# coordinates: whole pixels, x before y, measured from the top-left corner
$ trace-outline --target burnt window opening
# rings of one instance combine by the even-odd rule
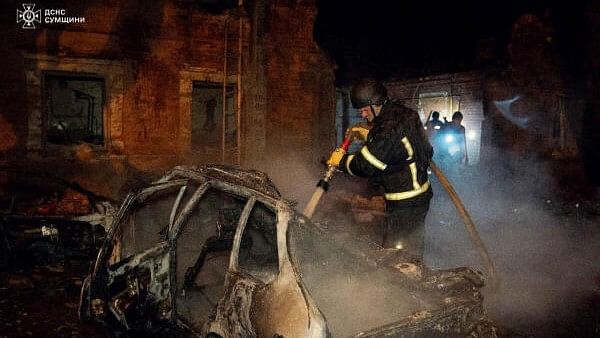
[[[264,282],[268,282],[278,275],[279,271],[277,237],[277,218],[274,212],[261,203],[257,202],[254,207],[249,217],[241,240],[238,261],[238,266],[240,270],[253,276]]]
[[[96,77],[71,75],[46,74],[44,78],[44,86],[45,128],[46,142],[53,144],[69,144],[88,143],[101,146],[104,142],[104,133],[103,112],[105,92],[105,84],[104,79]]]
[[[194,150],[203,154],[203,156],[209,156],[204,160],[216,161],[220,161],[224,151],[227,154],[237,147],[236,91],[234,85],[227,85],[225,89],[225,100],[223,97],[224,92],[222,83],[197,81],[193,83],[192,94],[192,126],[191,145]],[[222,108],[225,103],[225,109]]]

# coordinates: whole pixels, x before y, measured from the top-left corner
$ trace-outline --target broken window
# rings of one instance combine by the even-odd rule
[[[104,90],[104,82],[102,78],[83,76],[47,74],[44,79],[45,99],[45,124],[46,142],[60,144],[88,143],[100,145],[104,143],[103,122]]]
[[[194,82],[192,92],[192,134],[191,141],[193,149],[204,156],[208,156],[203,160],[210,161],[221,161],[223,155],[232,152],[229,150],[236,148],[237,142],[236,96],[235,87],[232,85],[227,85],[224,92],[222,83],[200,82]],[[225,93],[225,99],[222,98]]]
[[[177,311],[192,328],[199,330],[213,312],[214,308],[224,292],[224,284],[233,245],[234,236],[241,214],[246,202],[244,199],[216,189],[209,189],[202,197],[195,207],[192,213],[184,223],[177,238],[176,259],[176,276],[177,296],[176,301]]]
[[[137,197],[130,207],[124,218],[119,222],[116,234],[113,238],[112,249],[109,264],[112,265],[117,263],[126,258],[142,252],[155,246],[165,238],[170,223],[171,213],[176,200],[180,193],[181,189],[181,185],[169,185],[168,187],[156,190],[146,194],[145,193]]]
[[[279,273],[278,264],[277,233],[276,228],[277,219],[276,214],[262,203],[256,202],[247,222],[241,241],[240,249],[238,259],[238,266],[240,270],[249,274],[265,282],[272,280]]]

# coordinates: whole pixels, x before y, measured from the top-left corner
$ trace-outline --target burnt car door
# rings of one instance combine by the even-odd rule
[[[234,240],[234,246],[225,285],[225,292],[218,305],[214,320],[205,326],[203,333],[216,333],[224,337],[301,337],[326,337],[326,328],[324,319],[302,286],[300,279],[293,267],[287,254],[286,233],[290,210],[281,202],[270,204],[251,197],[242,212]]]
[[[324,320],[305,293],[287,255],[286,232],[289,210],[280,202],[261,198],[259,194],[223,182],[211,181],[197,191],[183,211],[173,227],[171,236],[176,249],[171,261],[176,270],[171,283],[174,290],[174,306],[179,324],[202,336],[240,337],[273,336],[277,334],[285,336],[321,336],[306,334],[312,332],[325,333]]]
[[[94,278],[96,285],[106,285],[93,290],[103,290],[104,296],[91,295],[91,312],[107,311],[111,313],[94,313],[94,317],[105,317],[105,323],[114,329],[120,327],[123,331],[152,334],[170,326],[160,324],[170,322],[172,315],[170,277],[171,246],[166,236],[180,208],[192,195],[195,187],[184,180],[178,180],[155,185],[129,197],[124,204],[109,235],[110,240],[99,258],[99,264],[105,264]],[[101,298],[106,300],[107,304],[98,304]]]
[[[209,183],[201,187],[194,195],[175,224],[170,235],[175,251],[171,262],[175,272],[172,276],[171,284],[174,291],[174,306],[176,310],[176,319],[180,325],[198,333],[211,319],[219,301],[225,293],[225,282],[237,227],[244,207],[247,203],[247,198],[214,187]]]

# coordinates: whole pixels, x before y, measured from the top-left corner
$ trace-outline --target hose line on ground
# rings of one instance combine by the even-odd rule
[[[430,167],[437,177],[439,181],[450,197],[466,227],[470,239],[477,249],[484,262],[491,284],[490,286],[492,290],[496,290],[499,285],[499,279],[496,270],[487,250],[480,236],[473,221],[461,200],[451,184],[445,175],[437,165],[432,160],[430,163]]]

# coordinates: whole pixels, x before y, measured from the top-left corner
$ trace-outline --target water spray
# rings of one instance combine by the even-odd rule
[[[325,173],[322,179],[321,178],[317,184],[317,187],[310,200],[306,206],[303,213],[307,218],[311,218],[323,194],[328,190],[329,186],[329,182],[335,173],[338,169],[334,166],[328,165],[327,171]],[[347,132],[341,147],[339,148],[347,152],[349,147],[352,141],[352,138],[350,134]]]

